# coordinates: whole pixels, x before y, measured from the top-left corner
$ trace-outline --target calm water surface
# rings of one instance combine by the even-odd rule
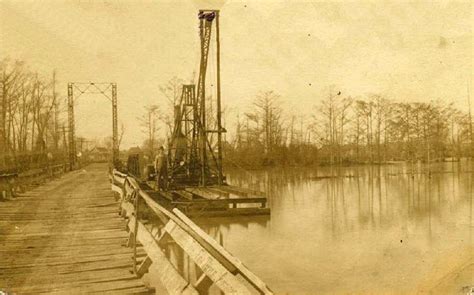
[[[217,219],[213,221],[197,221],[203,228],[217,239],[221,239],[228,250],[239,258],[277,293],[306,294],[391,293],[415,293],[421,290],[442,290],[445,281],[453,281],[457,284],[467,284],[466,279],[452,274],[465,267],[467,261],[472,267],[472,208],[474,165],[468,162],[431,164],[429,168],[425,165],[398,164],[385,166],[365,166],[346,168],[334,168],[302,169],[290,168],[259,171],[227,171],[228,180],[231,184],[259,189],[268,193],[271,216],[266,218],[251,218]]]

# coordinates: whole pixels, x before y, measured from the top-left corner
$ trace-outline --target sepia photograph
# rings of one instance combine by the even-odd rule
[[[473,1],[281,0],[0,0],[0,295],[43,294],[315,294],[474,295],[474,174]]]

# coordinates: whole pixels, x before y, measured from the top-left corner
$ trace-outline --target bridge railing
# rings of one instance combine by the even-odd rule
[[[266,284],[246,267],[241,261],[231,254],[178,209],[169,210],[156,202],[139,184],[134,178],[114,170],[111,174],[112,190],[119,194],[122,215],[128,219],[128,227],[130,234],[128,245],[134,248],[133,270],[138,277],[144,275],[152,265],[156,271],[162,284],[170,294],[208,294],[212,287],[226,294],[273,294]],[[139,252],[142,248],[145,252],[147,257],[140,259]],[[156,217],[156,221],[150,222],[150,214]]]
[[[44,182],[48,178],[54,177],[67,171],[68,164],[53,164],[55,165],[50,165],[40,168],[35,168],[24,171],[19,172],[11,171],[5,172],[0,172],[0,199],[7,199],[15,196],[15,193],[19,191],[24,191],[26,186],[33,184],[38,184]]]

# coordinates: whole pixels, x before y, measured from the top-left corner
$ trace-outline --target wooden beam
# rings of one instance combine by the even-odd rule
[[[223,185],[219,186],[212,186],[215,188],[230,192],[231,193],[238,194],[243,196],[247,196],[249,195],[265,197],[265,193],[247,188],[244,188],[231,185]]]
[[[199,294],[204,294],[204,295],[209,293],[209,290],[213,283],[213,282],[204,272],[196,282],[194,286],[198,290]]]
[[[122,188],[114,184],[111,184],[111,187],[112,191],[119,193],[120,197],[121,200],[123,196],[123,192]]]
[[[274,294],[259,277],[254,274],[239,260],[208,235],[177,208],[173,209],[173,211],[183,222],[189,226],[201,236],[211,245],[223,256],[235,266],[240,274],[262,294]]]
[[[188,211],[187,214],[190,217],[197,217],[195,218],[204,217],[210,218],[215,217],[220,217],[243,216],[255,216],[259,215],[260,216],[264,215],[267,216],[271,214],[270,208],[229,208],[224,210],[209,210],[197,211],[199,210],[193,211]]]
[[[217,200],[222,198],[221,196],[217,194],[210,191],[206,191],[204,189],[192,187],[194,188],[187,187],[189,188],[185,188],[185,191],[202,198],[210,200]]]
[[[148,256],[153,262],[153,266],[157,271],[160,279],[164,286],[170,294],[198,294],[197,290],[192,286],[180,275],[178,271],[166,257],[156,242],[152,235],[141,222],[138,222],[137,238],[143,246]],[[129,227],[133,227],[135,222],[135,217],[131,215],[129,222]]]
[[[174,197],[172,193],[168,192],[161,191],[160,193],[159,191],[159,194],[160,196],[169,200],[172,201],[174,200]]]
[[[131,203],[127,202],[123,202],[122,205],[122,209],[124,209],[125,213],[125,217],[130,217],[134,211],[133,205]]]
[[[173,191],[172,193],[178,196],[179,197],[184,198],[182,199],[192,200],[194,199],[193,194],[189,192],[182,190],[178,190],[180,191]]]
[[[209,252],[210,252],[212,256],[219,260],[219,262],[225,266],[230,272],[235,272],[235,268],[223,257],[217,252],[201,237],[187,225],[182,222],[177,216],[166,209],[157,203],[149,196],[144,192],[140,190],[140,195],[145,201],[151,210],[152,210],[157,214],[163,215],[172,220],[177,224],[187,233]]]
[[[171,235],[176,242],[200,268],[224,293],[239,294],[251,294],[249,290],[231,273],[205,249],[195,240],[189,235],[177,224],[172,220],[168,221],[173,224],[173,228],[167,228],[167,232]]]
[[[258,197],[254,198],[242,198],[222,199],[212,200],[202,199],[198,199],[191,201],[175,201],[171,203],[174,205],[191,205],[195,204],[200,205],[198,204],[206,205],[217,204],[221,205],[228,204],[249,204],[254,203],[259,204],[266,203],[267,199],[265,198]]]
[[[218,194],[221,195],[226,196],[224,197],[229,198],[230,196],[230,192],[229,192],[222,190],[217,189],[219,188],[211,187],[206,187],[205,189]]]
[[[146,273],[147,273],[150,266],[151,266],[152,262],[151,258],[148,256],[146,256],[146,257],[142,263],[141,263],[137,269],[136,275],[139,277],[141,277]]]

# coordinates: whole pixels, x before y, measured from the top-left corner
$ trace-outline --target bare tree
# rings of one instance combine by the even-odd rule
[[[147,137],[144,148],[148,151],[150,157],[152,157],[156,147],[157,139],[157,132],[159,131],[159,127],[158,123],[160,116],[159,107],[156,105],[150,105],[145,107],[145,114],[141,117],[137,118],[139,121],[142,128],[142,131]]]
[[[261,92],[256,98],[254,105],[257,108],[254,115],[262,121],[262,129],[263,139],[264,153],[267,154],[273,150],[275,146],[281,145],[283,141],[283,137],[282,114],[282,110],[280,106],[279,100],[280,96],[272,91],[265,92]]]
[[[173,118],[174,111],[174,107],[179,104],[179,100],[181,96],[182,87],[185,81],[175,76],[169,80],[166,84],[159,86],[159,90],[166,100],[167,101],[166,108],[160,118],[168,127],[167,131],[169,135],[172,134],[173,129],[174,117]]]

